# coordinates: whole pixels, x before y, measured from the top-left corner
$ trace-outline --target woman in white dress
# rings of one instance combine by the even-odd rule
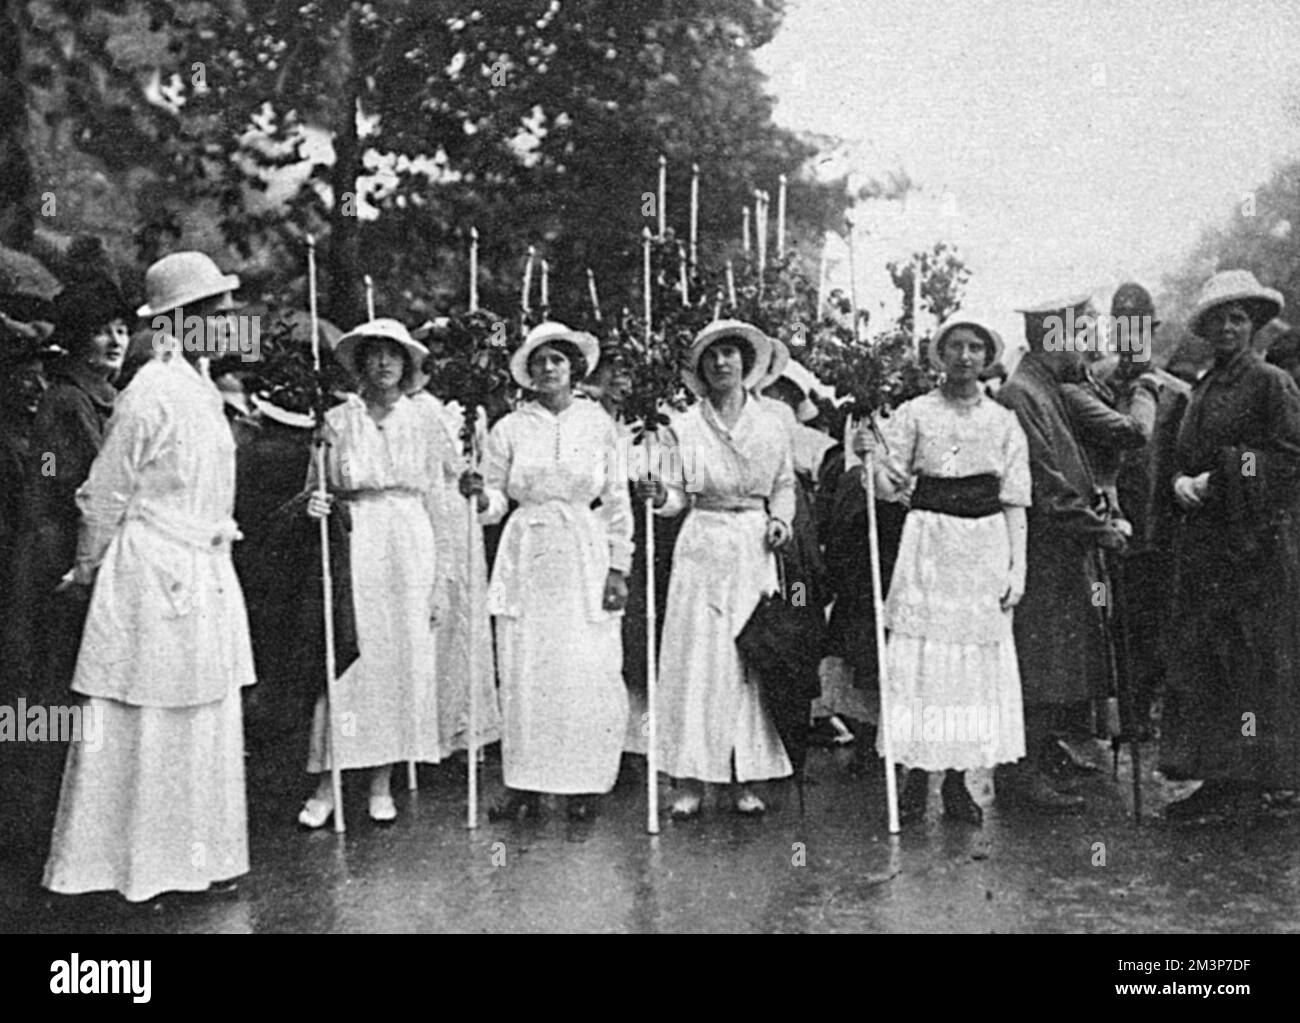
[[[572,387],[595,367],[599,356],[595,338],[550,321],[533,328],[510,362],[515,380],[537,396],[493,426],[486,449],[482,476],[468,472],[462,479],[462,493],[476,494],[486,523],[502,520],[512,500],[518,503],[502,531],[489,590],[489,610],[496,620],[502,719],[502,757],[506,796],[489,811],[492,820],[540,814],[540,793],[567,794],[569,818],[583,821],[596,813],[596,796],[611,790],[618,775],[629,702],[621,673],[621,613],[627,601],[626,577],[632,557],[632,523],[626,473],[619,473],[619,436],[614,422],[596,402],[575,399]]]
[[[682,784],[671,811],[676,819],[693,817],[701,809],[704,783],[739,782],[735,809],[746,814],[763,813],[765,805],[746,783],[791,775],[792,767],[777,732],[761,704],[756,673],[762,666],[743,664],[735,640],[764,594],[778,588],[774,551],[789,542],[794,511],[794,482],[787,426],[749,393],[768,371],[772,343],[759,329],[737,321],[717,321],[700,332],[689,351],[683,378],[702,400],[677,419],[668,442],[677,444],[679,475],[666,481],[645,480],[637,483],[638,497],[653,499],[660,515],[675,515],[690,509],[675,546],[660,661],[657,700],[660,767]]]
[[[426,350],[394,319],[378,319],[355,328],[339,340],[334,356],[359,381],[360,391],[326,413],[328,495],[316,494],[315,462],[309,472],[308,514],[315,518],[330,514],[335,501],[346,501],[351,519],[350,562],[359,656],[336,681],[333,729],[327,729],[325,699],[317,701],[307,770],[321,775],[315,795],[307,801],[298,819],[305,827],[322,827],[334,810],[329,773],[334,755],[343,769],[370,768],[369,815],[377,823],[391,822],[398,815],[391,793],[392,766],[399,761],[436,763],[441,761],[434,626],[446,607],[450,520],[443,480],[445,438],[430,424],[429,413],[407,395],[423,387]]]
[[[900,818],[905,822],[925,816],[929,771],[946,771],[942,789],[945,816],[979,825],[983,813],[968,793],[964,771],[1016,761],[1025,755],[1020,677],[1012,632],[1012,610],[1023,594],[1025,582],[1026,509],[1031,493],[1027,440],[1014,414],[983,394],[978,374],[1001,356],[1001,336],[981,320],[958,315],[939,327],[930,343],[931,360],[944,368],[941,387],[903,404],[883,425],[883,450],[867,428],[859,432],[854,447],[876,454],[875,480],[882,498],[910,503],[886,604],[888,715],[894,761],[911,768],[900,802]]]
[[[70,747],[43,884],[64,895],[112,888],[133,902],[166,892],[228,888],[249,869],[240,688],[255,682],[245,605],[230,555],[234,538],[235,443],[217,392],[202,363],[226,350],[231,293],[240,283],[199,252],[181,252],[154,263],[146,274],[147,303],[138,315],[155,318],[155,359],[145,364],[119,398],[98,455],[76,497],[83,519],[75,566],[60,588],[83,593],[94,584],[72,689],[89,698],[79,709],[83,734]],[[185,345],[167,329],[174,313],[185,323],[201,317],[205,330],[185,331]]]
[[[460,437],[464,415],[458,402],[445,404],[425,389],[412,396],[414,401],[428,412],[443,451],[443,479],[450,517],[447,526],[451,561],[448,576],[447,612],[435,631],[438,680],[439,751],[443,760],[468,747],[471,642],[473,646],[474,683],[477,688],[477,748],[500,740],[500,721],[490,617],[486,611],[487,565],[481,524],[470,538],[463,502],[453,497],[467,465]],[[481,408],[477,426],[480,450],[487,431]],[[477,584],[471,597],[471,565]]]

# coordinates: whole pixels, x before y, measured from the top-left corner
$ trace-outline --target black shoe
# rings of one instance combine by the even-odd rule
[[[541,818],[541,793],[521,790],[507,790],[505,797],[488,808],[488,821],[513,820],[521,818]]]
[[[967,789],[964,772],[949,770],[945,775],[941,789],[945,817],[977,826],[982,825],[983,815],[981,807],[975,802]]]
[[[1099,766],[1082,757],[1063,739],[1058,738],[1047,742],[1040,761],[1043,771],[1052,776],[1061,777],[1094,775],[1102,771]]]
[[[1085,803],[1081,796],[1059,792],[1042,772],[1032,767],[1021,766],[1014,769],[1000,768],[995,777],[995,790],[998,803],[1007,807],[1041,813],[1061,814],[1080,812]]]
[[[1232,816],[1244,811],[1249,812],[1259,807],[1262,797],[1258,789],[1226,781],[1206,781],[1192,794],[1167,805],[1163,814],[1169,820],[1202,820]]]
[[[924,819],[926,812],[928,799],[929,781],[928,773],[919,769],[913,769],[908,772],[906,784],[899,800],[899,823],[909,823]]]
[[[598,796],[571,796],[567,798],[566,812],[568,820],[574,822],[583,822],[592,820],[596,817],[599,798]]]

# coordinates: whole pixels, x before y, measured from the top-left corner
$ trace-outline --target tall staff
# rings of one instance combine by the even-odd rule
[[[477,578],[475,559],[475,539],[478,533],[477,494],[467,497],[467,584],[469,606],[467,672],[469,681],[469,702],[467,752],[467,829],[475,829],[478,825],[478,758],[477,637]],[[477,250],[478,234],[476,228],[471,228],[471,244],[469,310],[471,314],[478,312]],[[477,471],[476,433],[478,408],[471,403],[466,412],[468,459],[470,471]]]
[[[647,694],[647,831],[650,835],[659,835],[657,747],[657,711],[656,707],[657,673],[655,638],[657,617],[655,603],[655,559],[653,499],[648,497],[644,503],[645,532],[647,632],[646,639]],[[651,260],[651,240],[648,228],[643,230],[643,279],[645,318],[644,339],[648,357],[652,341]],[[647,423],[646,440],[647,465],[650,464],[652,425]]]
[[[880,550],[876,509],[874,472],[875,464],[874,451],[868,451],[864,458],[863,472],[866,482],[869,551],[871,559],[872,590],[880,699],[879,717],[879,733],[882,740],[888,812],[888,828],[891,835],[899,834],[900,828],[896,779],[892,752],[892,719],[890,713],[886,651],[883,590],[880,567]],[[878,434],[873,417],[870,421],[873,433]]]
[[[337,673],[333,615],[333,592],[328,521],[323,516],[319,521],[322,577],[326,686],[327,733],[330,751],[334,828],[337,834],[345,832],[341,768],[337,752],[335,709],[336,671]],[[317,410],[317,434],[315,442],[315,454],[319,497],[327,498],[327,485],[324,430],[324,390],[321,372],[320,342],[314,237],[310,233],[307,237],[310,316],[313,365],[321,395],[320,406]]]

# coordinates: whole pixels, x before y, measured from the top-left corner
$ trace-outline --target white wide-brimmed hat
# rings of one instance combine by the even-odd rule
[[[400,321],[389,318],[379,318],[361,324],[344,334],[338,341],[334,349],[335,358],[356,381],[362,380],[361,368],[356,364],[356,350],[360,342],[367,339],[384,339],[398,343],[408,355],[409,365],[403,377],[402,390],[409,394],[422,390],[430,379],[424,368],[424,364],[430,353],[424,345],[412,338],[408,330]]]
[[[757,386],[757,390],[761,392],[783,376],[791,361],[789,349],[779,338],[769,337],[772,353],[767,372]]]
[[[204,253],[193,251],[185,251],[170,254],[152,264],[145,273],[146,303],[137,309],[137,316],[145,318],[164,313],[194,302],[235,291],[240,287],[240,278],[233,274],[223,274],[212,259]],[[232,299],[223,307],[236,308]]]
[[[708,391],[698,373],[698,363],[704,351],[713,344],[725,338],[736,340],[748,346],[754,355],[753,364],[743,380],[744,389],[751,390],[756,389],[768,374],[772,359],[773,341],[756,327],[739,320],[718,320],[711,323],[697,334],[686,354],[682,374],[683,379],[689,389],[698,396],[702,396]]]
[[[571,329],[558,321],[546,321],[531,329],[520,347],[511,357],[510,370],[513,378],[523,388],[533,391],[534,385],[528,371],[528,363],[533,352],[546,344],[561,341],[576,345],[586,364],[584,377],[571,376],[571,384],[575,384],[589,376],[599,362],[599,344],[595,337],[588,333]]]
[[[965,313],[956,313],[943,322],[930,338],[928,345],[928,355],[930,366],[941,366],[939,347],[944,338],[953,330],[959,327],[971,328],[987,336],[993,344],[993,351],[987,360],[984,369],[993,365],[1001,360],[1005,347],[1001,334],[985,318]]]
[[[1249,305],[1256,305],[1268,313],[1268,319],[1272,319],[1281,313],[1285,301],[1279,291],[1262,286],[1252,272],[1245,270],[1228,270],[1215,273],[1203,286],[1190,320],[1190,328],[1197,336],[1204,336],[1204,316],[1216,307],[1237,302]]]

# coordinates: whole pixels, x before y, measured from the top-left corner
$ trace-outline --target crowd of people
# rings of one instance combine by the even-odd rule
[[[1076,813],[1084,807],[1071,776],[1096,771],[1095,737],[1159,740],[1159,770],[1203,785],[1164,812],[1187,820],[1248,813],[1300,785],[1300,345],[1287,331],[1263,354],[1257,336],[1282,310],[1282,297],[1244,271],[1222,271],[1207,281],[1189,324],[1213,349],[1213,365],[1189,382],[1149,362],[1156,310],[1139,284],[1118,289],[1110,313],[1146,325],[1145,343],[1094,361],[1096,313],[1086,295],[1022,309],[1027,352],[999,387],[1006,342],[986,319],[957,313],[932,332],[926,354],[941,383],[875,421],[847,429],[782,343],[749,323],[718,319],[695,336],[680,371],[695,403],[651,437],[624,417],[633,353],[554,321],[532,328],[509,362],[523,397],[481,436],[481,459],[461,450],[462,411],[429,393],[429,350],[397,319],[371,319],[335,340],[331,353],[354,385],[326,414],[314,448],[312,420],[260,399],[233,403],[211,379],[214,352],[164,336],[121,392],[115,386],[134,318],[186,312],[224,332],[240,282],[200,252],[177,252],[148,268],[145,304],[133,311],[108,277],[68,286],[51,308],[52,336],[6,315],[0,541],[4,703],[76,707],[99,723],[103,743],[2,743],[6,840],[38,851],[46,888],[68,894],[114,889],[130,900],[227,887],[249,870],[244,754],[248,708],[307,736],[300,827],[322,828],[336,810],[331,769],[367,769],[371,821],[395,820],[394,765],[435,764],[499,739],[503,788],[488,810],[493,821],[536,816],[558,795],[575,822],[594,818],[628,756],[648,752],[645,645],[657,645],[656,763],[673,781],[668,810],[679,821],[703,815],[719,785],[739,814],[764,814],[768,783],[800,772],[814,703],[869,761],[872,745],[900,766],[902,822],[925,817],[931,772],[942,772],[943,815],[972,826],[983,821],[966,772],[995,768],[996,805],[1010,813]],[[783,641],[813,651],[813,678],[792,659],[749,657],[738,640],[776,591],[805,613]],[[319,535],[333,551],[337,682],[324,686]],[[658,634],[647,640],[646,571],[656,580]],[[884,578],[883,605],[872,599],[872,568]],[[642,559],[648,529],[655,531],[656,563]],[[867,518],[878,523],[878,551],[867,542]]]

